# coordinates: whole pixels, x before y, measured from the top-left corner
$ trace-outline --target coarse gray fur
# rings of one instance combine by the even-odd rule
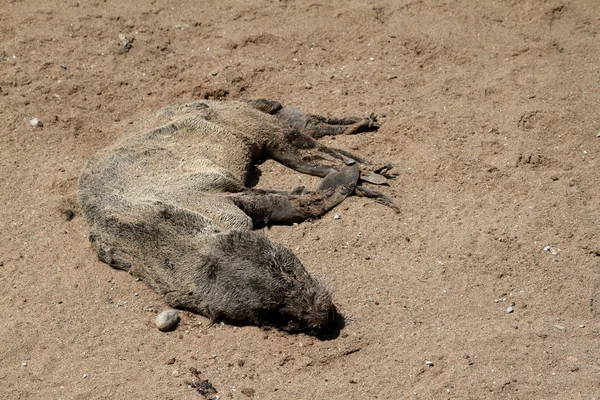
[[[205,100],[167,107],[95,155],[84,167],[79,180],[78,199],[90,230],[89,239],[101,260],[142,280],[163,296],[168,305],[202,314],[213,321],[222,320],[274,325],[290,331],[319,331],[329,327],[337,315],[330,294],[322,283],[310,275],[292,252],[251,229],[276,224],[289,224],[321,216],[352,193],[367,195],[389,204],[389,199],[377,192],[358,185],[361,172],[368,171],[370,163],[349,153],[321,145],[314,138],[329,135],[355,133],[376,128],[373,118],[353,118],[331,119],[306,114],[267,100],[221,102]],[[315,192],[301,187],[288,191],[261,190],[248,187],[255,166],[268,157],[298,171],[325,177]]]

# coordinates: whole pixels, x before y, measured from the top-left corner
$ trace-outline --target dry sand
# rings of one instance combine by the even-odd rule
[[[39,1],[0,0],[0,316],[0,399],[203,399],[189,384],[199,377],[211,381],[221,399],[483,399],[600,399],[600,212],[600,4],[597,0],[499,1],[257,1]],[[171,103],[205,97],[226,97],[230,99],[268,98],[314,113],[332,116],[377,114],[382,125],[378,132],[324,140],[377,161],[394,162],[399,177],[384,191],[399,203],[401,215],[366,198],[352,197],[319,221],[264,231],[271,239],[292,248],[307,268],[327,281],[348,323],[338,338],[329,341],[254,327],[212,326],[202,317],[184,312],[178,330],[163,334],[152,324],[157,312],[166,308],[156,294],[139,281],[98,261],[86,238],[86,227],[76,204],[77,176],[88,158],[145,115]],[[317,182],[269,161],[262,166],[262,187],[288,188]],[[34,116],[43,122],[43,128],[29,126]],[[64,211],[73,208],[75,217],[67,222]]]

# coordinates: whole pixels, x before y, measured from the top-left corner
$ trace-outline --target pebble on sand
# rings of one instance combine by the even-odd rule
[[[155,319],[155,323],[158,329],[163,332],[169,331],[174,329],[180,322],[180,318],[178,312],[173,310],[167,310],[160,313]]]
[[[29,120],[30,126],[38,128],[43,127],[43,125],[42,121],[37,118],[33,118]]]

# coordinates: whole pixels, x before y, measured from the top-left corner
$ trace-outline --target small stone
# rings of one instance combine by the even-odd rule
[[[84,374],[83,373],[82,378],[85,379],[89,376],[86,372],[86,374]]]
[[[348,91],[344,89],[335,89],[334,91],[333,89],[333,94],[338,95],[347,95],[348,93]]]
[[[596,136],[600,138],[600,132],[598,133],[597,134]]]
[[[432,367],[434,366],[434,363],[432,361],[428,360],[425,361],[425,362],[427,366]]]
[[[29,120],[30,125],[33,127],[39,128],[43,127],[43,125],[42,121],[37,118],[33,118]]]
[[[313,87],[311,83],[307,83],[305,86],[306,89],[309,90],[313,88],[311,87]]]
[[[73,210],[69,209],[66,210],[65,210],[63,214],[65,219],[67,222],[72,220],[74,218],[75,214],[75,213]]]
[[[509,313],[513,313],[514,311],[514,307],[512,306],[510,306],[506,308],[506,312]]]
[[[133,42],[133,38],[129,38],[123,34],[119,34],[118,36],[121,46],[122,44],[122,49],[123,53],[127,53],[132,47]]]
[[[341,219],[341,216],[339,214],[335,214],[333,217],[333,219],[337,220]]]
[[[551,251],[552,249],[552,247],[550,246],[546,246],[542,249],[545,251]]]
[[[173,310],[167,310],[160,313],[155,319],[155,323],[158,329],[163,332],[169,331],[175,329],[179,322],[180,322],[180,318],[178,312]]]
[[[374,57],[370,57],[369,59],[370,61],[374,61],[375,60]]]
[[[23,362],[21,365],[22,367],[26,367],[28,365],[27,362]]]

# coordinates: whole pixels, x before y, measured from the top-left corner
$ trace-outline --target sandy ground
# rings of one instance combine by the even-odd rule
[[[0,321],[0,397],[8,399],[203,399],[202,394],[187,385],[198,377],[211,381],[221,399],[428,399],[534,398],[600,399],[600,211],[600,2],[595,0],[501,1],[265,1],[39,1],[0,0]],[[161,334],[152,323],[157,312],[166,308],[159,297],[141,282],[98,261],[86,238],[87,229],[76,204],[77,177],[87,159],[142,117],[169,103],[223,95],[230,99],[268,98],[312,112],[332,116],[377,114],[382,124],[380,131],[325,140],[332,145],[396,165],[397,179],[384,191],[400,204],[401,215],[365,198],[352,197],[319,221],[264,231],[268,237],[293,249],[307,268],[328,282],[348,323],[338,338],[329,341],[254,327],[212,326],[202,317],[184,312],[178,330]],[[290,188],[299,184],[315,185],[316,181],[269,161],[262,166],[262,187]],[[41,119],[43,127],[31,127],[30,118]],[[66,209],[76,210],[72,221],[65,218]]]

